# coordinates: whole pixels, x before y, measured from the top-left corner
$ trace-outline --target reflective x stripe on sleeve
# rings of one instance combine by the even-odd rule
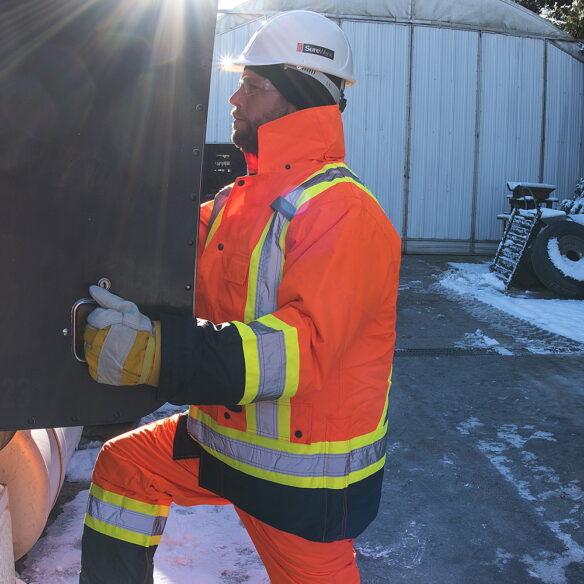
[[[149,504],[111,492],[101,488],[93,483],[90,488],[90,493],[85,521],[85,525],[107,536],[145,547],[157,545],[163,532],[169,511],[169,506]]]
[[[248,324],[237,322],[233,323],[241,335],[246,371],[245,391],[240,404],[248,404],[258,401],[289,399],[296,393],[298,387],[299,373],[299,353],[298,334],[296,328],[280,320],[272,315],[267,315]]]

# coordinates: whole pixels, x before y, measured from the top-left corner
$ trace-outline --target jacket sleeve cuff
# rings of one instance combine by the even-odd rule
[[[178,404],[209,405],[235,405],[243,398],[245,382],[245,365],[241,338],[235,326],[228,324],[215,325],[208,321],[196,320],[189,315],[167,315],[161,316],[161,367],[158,397],[162,400]]]

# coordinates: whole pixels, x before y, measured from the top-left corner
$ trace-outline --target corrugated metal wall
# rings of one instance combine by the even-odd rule
[[[483,34],[482,39],[479,158],[478,164],[475,238],[480,241],[498,239],[501,235],[501,223],[495,219],[497,214],[509,209],[505,197],[507,180],[539,181],[542,131],[544,80],[544,63],[545,41],[492,34]]]
[[[389,26],[379,23],[344,22],[343,27],[353,48],[355,73],[358,83],[347,91],[349,101],[344,117],[347,147],[347,159],[349,164],[375,194],[397,229],[401,232],[404,213],[404,169],[405,165],[409,74],[409,44],[410,28],[406,26]],[[371,108],[370,103],[383,104],[382,107]],[[375,53],[376,59],[370,58]]]
[[[552,45],[548,45],[547,91],[544,180],[557,185],[559,196],[574,193],[575,177],[584,176],[583,151],[584,116],[584,68],[582,64]]]
[[[408,202],[408,219],[406,236],[410,239],[470,240],[471,230],[476,104],[478,33],[425,27],[419,27],[414,29],[413,44],[412,118],[410,182]]]
[[[344,115],[349,163],[373,190],[406,243],[408,252],[451,253],[492,252],[502,230],[495,216],[506,208],[506,180],[544,181],[558,184],[559,196],[571,193],[578,177],[584,175],[584,65],[545,40],[489,33],[387,23],[344,20],[341,24],[353,47],[358,84],[347,91],[349,105]],[[256,21],[217,37],[207,136],[207,142],[229,142],[230,134],[229,97],[235,88],[238,76],[218,73],[219,56],[238,53],[262,22]]]

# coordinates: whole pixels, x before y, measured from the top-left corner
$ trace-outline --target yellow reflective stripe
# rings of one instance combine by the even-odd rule
[[[157,335],[156,324],[155,327],[154,334],[148,335],[148,339],[144,355],[143,364],[139,382],[139,384],[145,384],[149,378],[152,368],[154,364],[154,358],[156,350],[156,333]]]
[[[386,435],[387,430],[387,423],[367,434],[341,441],[327,442],[316,442],[309,444],[287,442],[283,440],[253,434],[249,432],[223,426],[196,406],[190,406],[189,415],[206,425],[216,432],[224,436],[280,451],[295,454],[345,454],[361,447],[370,445]]]
[[[151,536],[127,530],[104,522],[91,516],[86,514],[84,523],[92,529],[107,536],[145,547],[157,545],[160,543],[161,535]]]
[[[115,505],[121,508],[153,516],[161,516],[168,517],[170,507],[166,505],[149,504],[105,490],[93,483],[90,485],[90,494],[101,500]]]
[[[232,323],[237,329],[242,340],[242,344],[245,366],[245,383],[244,394],[237,405],[249,404],[256,398],[259,388],[260,373],[259,356],[256,336],[250,327],[241,322],[233,321]]]
[[[348,169],[347,163],[338,162],[330,163],[321,167],[315,172],[304,180],[303,183],[305,183],[310,180],[321,174],[322,174],[331,169],[344,167]]]
[[[209,244],[213,238],[221,222],[223,213],[226,206],[224,206],[219,213],[215,219],[207,236],[204,247],[206,248]]]
[[[285,250],[285,245],[288,229],[290,225],[290,222],[287,222],[283,228],[279,238],[279,246],[281,250]],[[284,268],[285,262],[285,254],[281,265],[281,275],[283,275]]]
[[[273,215],[271,219],[267,221],[261,236],[251,255],[250,264],[248,274],[248,283],[246,303],[244,315],[244,322],[248,323],[254,320],[255,316],[255,308],[257,288],[257,282],[259,271],[259,263],[263,246],[273,219]]]
[[[255,434],[257,431],[257,409],[255,403],[248,403],[245,408],[246,420],[246,425],[247,431]]]
[[[339,489],[345,488],[349,485],[360,481],[370,476],[385,466],[386,455],[373,464],[365,468],[342,477],[328,477],[324,476],[314,477],[302,477],[292,476],[267,470],[262,470],[250,465],[230,458],[218,452],[205,444],[200,445],[213,456],[229,466],[246,474],[261,479],[289,486],[304,488],[316,488]]]
[[[284,390],[280,399],[290,399],[295,395],[298,389],[299,380],[300,355],[299,350],[298,333],[296,328],[270,314],[257,319],[257,321],[276,330],[284,332],[284,337],[286,356],[286,376]]]
[[[290,441],[291,413],[291,407],[290,400],[284,400],[277,400],[278,437],[282,440]]]
[[[388,388],[386,396],[383,410],[377,427],[380,428],[385,424],[389,405],[389,396],[392,382],[392,378],[393,368],[391,368],[388,379]]]
[[[353,179],[349,177],[342,177],[326,182],[320,183],[309,188],[304,191],[296,203],[296,208],[299,209],[305,204],[316,196],[338,184],[346,183],[350,183],[360,188],[361,188],[361,185]]]

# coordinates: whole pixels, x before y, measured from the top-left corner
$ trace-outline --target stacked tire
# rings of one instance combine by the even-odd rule
[[[540,231],[534,240],[531,250],[531,263],[534,273],[544,286],[563,297],[576,299],[584,298],[584,226],[569,219],[550,224]]]

